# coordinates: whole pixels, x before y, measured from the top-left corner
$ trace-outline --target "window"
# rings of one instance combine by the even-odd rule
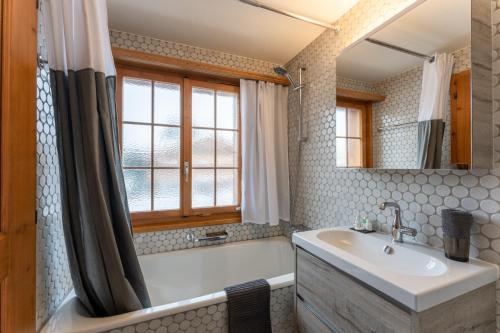
[[[200,222],[215,220],[227,223],[233,221],[239,216],[240,192],[240,137],[239,88],[235,86],[192,80],[173,75],[163,75],[155,73],[118,68],[118,110],[120,125],[120,139],[125,182],[129,205],[134,223],[143,225],[158,222],[165,224]]]
[[[336,163],[337,167],[350,167],[348,168],[370,167],[371,161],[370,131],[371,127],[371,104],[345,102],[338,100],[336,110]]]

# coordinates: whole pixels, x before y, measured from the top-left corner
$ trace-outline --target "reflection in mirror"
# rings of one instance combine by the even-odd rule
[[[471,168],[471,93],[470,89],[471,47],[471,0],[428,0],[359,43],[344,51],[337,59],[337,91],[336,134],[337,166],[394,169],[428,169]]]

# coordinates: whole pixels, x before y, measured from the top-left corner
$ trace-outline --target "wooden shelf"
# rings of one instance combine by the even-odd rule
[[[337,97],[341,97],[347,99],[358,101],[369,102],[380,102],[384,101],[386,97],[383,95],[367,92],[353,90],[342,88],[337,87],[336,92]]]
[[[278,76],[268,75],[221,66],[209,64],[201,62],[143,52],[121,48],[112,47],[112,52],[116,64],[121,65],[173,71],[189,74],[202,74],[211,75],[223,78],[227,78],[235,80],[246,79],[271,82],[282,85],[289,86],[288,79]]]

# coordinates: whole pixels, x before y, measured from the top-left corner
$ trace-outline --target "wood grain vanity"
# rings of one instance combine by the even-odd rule
[[[296,306],[298,326],[301,333],[360,332],[373,332],[380,333],[395,332],[399,333],[408,332],[495,332],[496,324],[496,317],[495,284],[491,283],[451,300],[421,312],[416,312],[322,260],[301,248],[297,246],[296,255]]]

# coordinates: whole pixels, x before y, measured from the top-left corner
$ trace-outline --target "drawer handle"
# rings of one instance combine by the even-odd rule
[[[340,331],[336,328],[327,320],[320,314],[315,310],[313,306],[306,301],[304,299],[300,294],[297,294],[297,298],[301,301],[308,311],[312,314],[324,325],[333,333],[340,333]]]

